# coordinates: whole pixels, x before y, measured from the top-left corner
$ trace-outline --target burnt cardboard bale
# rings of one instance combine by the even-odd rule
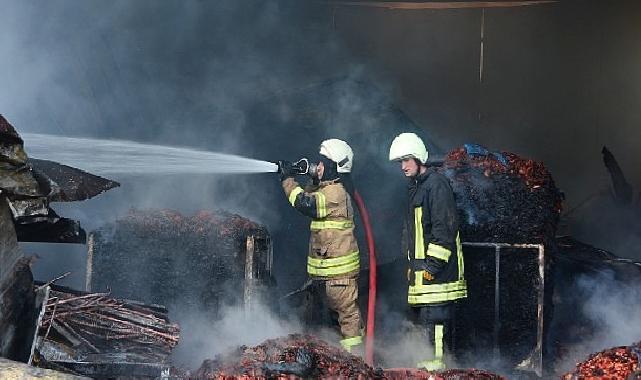
[[[222,305],[249,302],[254,295],[271,282],[271,243],[269,235],[265,227],[240,216],[223,211],[203,212],[188,216],[170,210],[148,210],[144,211],[133,211],[125,217],[108,224],[93,232],[93,241],[90,237],[90,288],[95,291],[110,289],[115,296],[164,305],[177,309],[200,309],[208,311],[214,318]]]
[[[562,207],[563,195],[556,186],[551,175],[543,164],[508,152],[490,152],[486,148],[473,144],[467,144],[450,152],[439,170],[448,177],[454,191],[459,213],[459,221],[462,240],[470,242],[531,243],[548,243],[553,241]]]

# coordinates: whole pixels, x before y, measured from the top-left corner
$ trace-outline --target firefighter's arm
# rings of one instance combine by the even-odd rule
[[[434,183],[429,192],[426,199],[428,206],[431,224],[431,232],[430,236],[426,236],[425,242],[427,243],[425,255],[426,269],[426,276],[432,277],[437,275],[448,262],[452,254],[451,249],[451,245],[455,238],[456,233],[455,229],[456,211],[456,207],[453,192],[448,182],[444,179],[438,179]]]
[[[307,192],[292,178],[287,178],[282,181],[282,185],[289,202],[294,208],[304,215],[313,218],[323,218],[326,216],[325,195],[318,191],[312,192]]]

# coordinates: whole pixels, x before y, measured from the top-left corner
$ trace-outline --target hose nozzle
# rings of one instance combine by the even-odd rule
[[[283,171],[283,168],[287,172],[297,175],[308,175],[313,178],[317,178],[317,164],[310,162],[307,158],[303,158],[293,163],[286,161],[280,161],[276,162],[279,168],[279,172]]]

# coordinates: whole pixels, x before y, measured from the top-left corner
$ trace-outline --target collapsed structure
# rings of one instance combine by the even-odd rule
[[[106,294],[87,294],[46,283],[35,286],[28,259],[24,257],[18,245],[18,241],[33,242],[86,244],[86,234],[77,221],[61,217],[50,207],[50,202],[68,202],[88,199],[120,185],[118,183],[68,166],[49,161],[30,158],[26,154],[23,141],[14,128],[0,115],[0,254],[0,356],[36,366],[95,376],[129,375],[137,372],[154,377],[167,368],[166,359],[178,339],[178,327],[167,319],[167,312],[164,307],[114,299]],[[42,373],[59,378],[66,378],[64,374],[42,371],[34,371],[8,363],[6,375],[16,370],[20,375]]]
[[[25,361],[29,356],[29,344],[32,339],[37,308],[32,276],[28,261],[19,249],[18,241],[59,243],[77,243],[84,244],[86,236],[78,222],[58,216],[49,206],[50,202],[63,202],[85,200],[120,185],[118,183],[85,172],[80,170],[48,161],[30,159],[25,152],[23,140],[10,123],[0,114],[0,187],[2,191],[0,198],[0,301],[3,306],[0,311],[0,356]]]

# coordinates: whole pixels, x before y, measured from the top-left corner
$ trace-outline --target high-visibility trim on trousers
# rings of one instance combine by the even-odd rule
[[[440,324],[436,324],[435,327],[434,339],[435,339],[434,343],[434,347],[435,353],[434,355],[435,359],[441,359],[442,361],[443,355],[443,339],[444,335],[443,331],[444,329],[444,325]]]
[[[356,337],[351,337],[342,339],[340,342],[341,346],[347,351],[350,352],[352,347],[359,345],[363,343],[363,339],[362,336],[354,336]]]
[[[359,269],[360,265],[360,260],[359,251],[355,251],[347,255],[334,258],[320,259],[308,256],[307,272],[311,275],[326,277],[330,277],[352,272]]]
[[[446,369],[445,363],[443,359],[444,355],[444,325],[440,324],[434,324],[434,340],[433,344],[434,350],[434,358],[431,360],[420,361],[417,365],[418,368],[423,368],[429,371],[440,370]]]
[[[310,228],[311,230],[332,229],[342,229],[340,230],[348,229],[354,227],[354,223],[348,220],[342,221],[325,221],[315,220],[311,222]]]

